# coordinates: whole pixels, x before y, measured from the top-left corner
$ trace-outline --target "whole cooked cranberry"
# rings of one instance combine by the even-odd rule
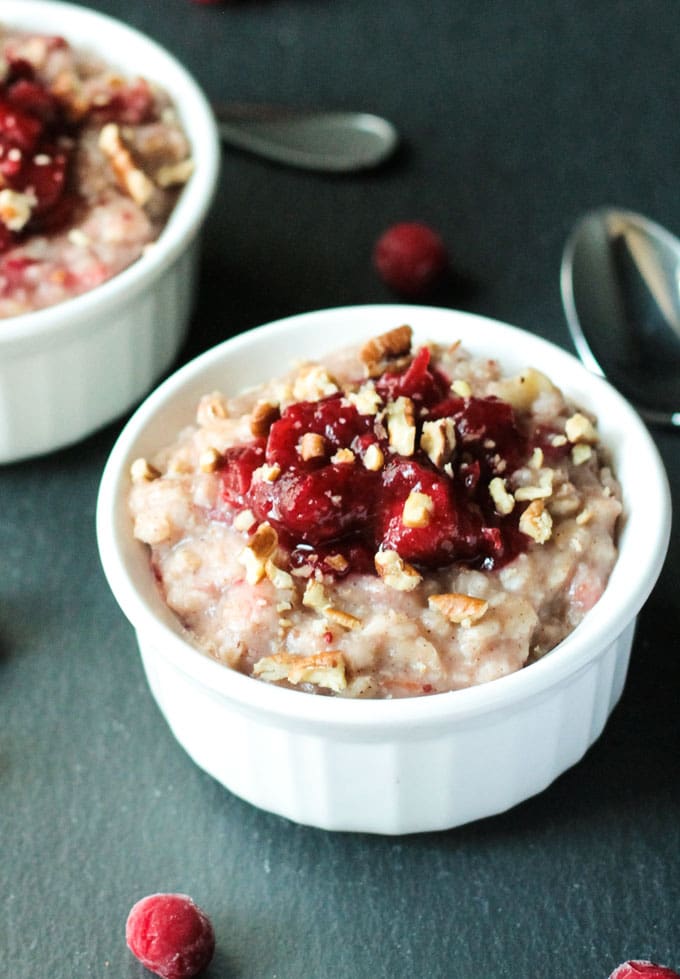
[[[679,979],[678,973],[671,969],[645,960],[629,960],[618,966],[610,975],[609,979],[651,979]]]
[[[394,225],[385,231],[376,242],[373,253],[373,264],[386,284],[396,292],[408,296],[415,297],[427,291],[443,274],[449,263],[448,253],[443,240],[438,233],[422,222],[403,222]]]
[[[387,464],[382,472],[382,496],[375,520],[375,545],[383,549],[396,550],[405,561],[432,567],[447,566],[455,560],[471,557],[480,544],[481,522],[476,512],[458,505],[453,484],[447,477],[430,467],[411,459],[396,457]],[[432,511],[422,522],[418,521],[416,526],[407,526],[403,521],[404,505],[413,491],[424,494],[431,501]]]
[[[190,979],[207,967],[214,953],[215,939],[212,925],[206,914],[186,895],[174,893],[156,893],[143,898],[134,905],[129,914],[126,925],[126,941],[132,953],[149,970],[164,979]]]

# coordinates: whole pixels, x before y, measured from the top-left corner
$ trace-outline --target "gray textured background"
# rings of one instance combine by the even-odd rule
[[[659,585],[641,617],[626,692],[600,740],[582,762],[541,795],[506,814],[447,833],[391,839],[317,832],[262,813],[233,797],[196,768],[173,740],[147,690],[131,630],[115,604],[100,570],[94,536],[94,509],[99,476],[122,420],[77,447],[44,459],[0,468],[0,972],[9,979],[137,979],[146,973],[125,950],[124,920],[134,900],[157,889],[188,891],[213,916],[219,944],[209,979],[372,979],[386,977],[603,979],[625,957],[651,957],[680,969],[680,870],[678,546],[675,540]],[[405,137],[403,152],[385,171],[348,179],[293,173],[230,151],[225,154],[219,196],[208,223],[200,299],[182,361],[231,334],[279,316],[317,307],[393,299],[370,268],[374,238],[392,221],[416,218],[435,223],[449,243],[458,275],[434,300],[507,320],[568,346],[557,283],[563,239],[581,211],[608,201],[638,209],[680,233],[679,29],[677,0],[482,0],[263,0],[203,8],[183,0],[100,0],[90,4],[148,31],[191,68],[212,99],[274,100],[373,110],[391,117]],[[677,436],[657,436],[674,485],[680,477]]]

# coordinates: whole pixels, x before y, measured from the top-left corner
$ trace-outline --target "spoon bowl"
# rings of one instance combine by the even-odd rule
[[[644,419],[653,424],[680,427],[680,240],[657,224],[631,211],[603,208],[587,213],[576,226],[565,246],[561,269],[561,293],[568,325],[577,353],[588,368],[608,378],[635,406]]]
[[[232,103],[213,105],[221,140],[226,144],[242,149],[277,163],[302,169],[341,173],[353,172],[379,166],[391,156],[398,143],[398,135],[393,125],[384,118],[365,112],[332,110],[295,109],[285,106]]]

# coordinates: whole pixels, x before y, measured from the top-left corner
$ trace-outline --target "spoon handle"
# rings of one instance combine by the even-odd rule
[[[396,130],[387,120],[369,113],[328,110],[294,109],[279,106],[232,103],[213,106],[221,139],[225,144],[245,150],[277,163],[304,169],[338,173],[351,172],[378,166],[393,153],[398,142]]]

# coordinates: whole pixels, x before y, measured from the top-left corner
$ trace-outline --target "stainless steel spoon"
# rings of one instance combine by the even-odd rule
[[[341,173],[371,168],[382,164],[394,151],[398,143],[398,135],[392,124],[379,116],[362,112],[296,109],[278,106],[231,103],[213,106],[221,139],[224,143],[250,152],[278,163],[305,169]]]
[[[561,265],[561,293],[569,329],[578,354],[588,368],[608,378],[636,407],[644,419],[652,424],[680,427],[680,241],[659,225],[633,212],[611,208],[603,208],[589,213],[578,223],[566,244]]]

